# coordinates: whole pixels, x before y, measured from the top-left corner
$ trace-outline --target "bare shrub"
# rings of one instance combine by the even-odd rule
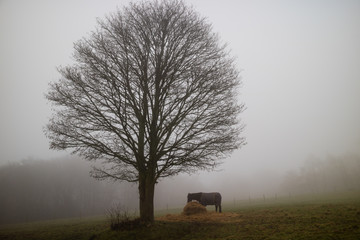
[[[139,226],[140,224],[140,219],[136,217],[136,212],[132,214],[129,211],[129,210],[119,203],[114,205],[109,209],[107,210],[107,214],[106,214],[109,221],[111,230],[126,230],[133,229]]]

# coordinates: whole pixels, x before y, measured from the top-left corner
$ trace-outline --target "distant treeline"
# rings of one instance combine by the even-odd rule
[[[39,160],[25,160],[20,163],[12,163],[0,167],[0,224],[63,218],[82,217],[94,215],[104,215],[114,204],[120,204],[131,212],[138,208],[138,196],[137,185],[126,183],[98,181],[90,177],[89,171],[91,170],[89,162],[75,157],[69,157],[63,159],[43,161]],[[204,180],[197,175],[190,176],[184,175],[164,179],[157,184],[155,192],[155,208],[162,209],[177,207],[183,207],[186,203],[188,192],[210,191],[220,191],[223,197],[223,202],[228,202],[237,199],[243,199],[275,193],[288,194],[320,193],[334,191],[360,190],[360,156],[350,154],[337,157],[331,156],[321,159],[313,157],[308,159],[300,170],[289,172],[282,181],[280,175],[264,176],[260,174],[248,179],[244,178],[240,175],[232,175],[225,171],[217,177]]]
[[[90,167],[87,161],[71,158],[51,161],[26,160],[21,163],[14,163],[0,167],[0,224],[60,218],[79,217],[92,215],[105,214],[106,210],[110,208],[112,204],[120,202],[128,207],[136,207],[137,203],[136,187],[129,184],[110,183],[97,181],[89,176]]]
[[[7,165],[0,166],[0,224],[54,219],[63,218],[81,217],[97,215],[104,215],[115,205],[119,204],[131,213],[135,213],[138,208],[138,185],[124,182],[116,182],[98,181],[90,176],[91,167],[89,162],[74,156],[55,160],[25,160],[20,163],[11,163]],[[188,192],[192,190],[194,191],[203,189],[199,182],[193,182],[189,176],[178,176],[176,180],[167,178],[156,186],[155,195],[155,208],[160,209],[182,206],[186,204],[186,197]],[[176,185],[176,191],[173,190]]]
[[[360,156],[351,154],[340,156],[329,156],[323,159],[311,157],[307,160],[299,171],[292,171],[287,174],[282,185],[283,191],[295,194],[312,193],[318,193],[336,191],[360,190]]]
[[[89,162],[74,156],[55,160],[37,160],[31,159],[25,160],[19,163],[10,163],[6,165],[0,166],[0,224],[25,222],[54,219],[92,216],[97,215],[105,215],[109,209],[119,204],[131,213],[137,212],[139,202],[137,185],[124,182],[116,182],[98,181],[90,176],[91,167]],[[175,207],[182,207],[186,205],[187,195],[190,192],[206,191],[206,188],[200,180],[198,175],[191,176],[187,175],[181,175],[174,178],[165,178],[156,185],[155,194],[155,209],[165,209]],[[220,191],[224,193],[224,199],[229,199],[223,186],[224,185],[228,186],[228,191],[232,192],[233,185],[227,183],[233,180],[218,181],[218,186],[211,184],[211,191]]]

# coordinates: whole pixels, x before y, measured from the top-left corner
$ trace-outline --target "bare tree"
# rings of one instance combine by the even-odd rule
[[[238,116],[245,106],[237,102],[237,91],[240,84],[240,80],[233,60],[212,30],[211,25],[196,12],[181,1],[169,1],[165,0],[134,3],[98,22],[97,30],[74,45],[75,51],[74,56],[76,64],[58,69],[62,76],[58,82],[51,84],[46,98],[56,106],[54,114],[45,129],[45,133],[50,140],[50,148],[59,150],[71,148],[73,152],[82,156],[89,160],[102,160],[102,167],[94,168],[92,173],[95,178],[103,179],[107,178],[138,183],[140,202],[140,218],[145,222],[152,222],[154,218],[154,189],[158,179],[186,172],[190,173],[199,169],[212,170],[224,157],[244,144],[244,138],[239,136],[243,129]]]

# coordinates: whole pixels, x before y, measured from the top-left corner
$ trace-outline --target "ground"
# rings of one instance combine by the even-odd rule
[[[335,194],[330,198],[317,195],[305,198],[295,198],[267,200],[238,201],[231,204],[224,204],[222,213],[215,213],[212,206],[207,207],[207,213],[187,216],[181,214],[181,208],[174,213],[158,212],[154,226],[145,226],[130,230],[122,231],[114,231],[110,230],[108,222],[103,218],[61,220],[33,223],[0,226],[0,239],[60,239],[82,239],[86,240],[123,239],[230,239],[327,239],[360,239],[360,192],[350,194]]]
[[[183,214],[168,214],[164,216],[156,218],[157,221],[166,222],[187,222],[192,223],[190,222],[199,223],[237,223],[242,221],[241,215],[239,213],[229,212],[220,213],[214,212],[206,212],[208,213],[196,214],[188,216]]]

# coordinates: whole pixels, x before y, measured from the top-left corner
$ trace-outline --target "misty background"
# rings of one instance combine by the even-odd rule
[[[244,102],[247,108],[240,116],[246,125],[244,133],[248,144],[225,159],[223,164],[214,172],[201,172],[164,179],[156,186],[155,207],[159,209],[185,205],[187,192],[210,191],[220,191],[225,202],[244,198],[278,194],[296,194],[359,189],[360,159],[360,1],[311,0],[299,1],[276,0],[272,1],[185,0],[213,25],[213,29],[228,46],[240,69],[243,85],[240,90],[239,101]],[[106,207],[116,202],[122,202],[130,208],[136,208],[138,203],[137,186],[125,183],[98,182],[88,176],[91,163],[65,152],[51,151],[43,130],[51,114],[51,108],[44,97],[50,82],[57,81],[60,76],[56,69],[60,65],[65,66],[72,63],[73,43],[96,28],[96,19],[127,5],[131,1],[65,0],[60,2],[40,0],[29,1],[13,0],[0,0],[0,200],[0,210],[5,213],[0,222],[33,220],[32,212],[41,212],[36,219],[42,219],[103,214]],[[25,201],[27,208],[21,209]]]

